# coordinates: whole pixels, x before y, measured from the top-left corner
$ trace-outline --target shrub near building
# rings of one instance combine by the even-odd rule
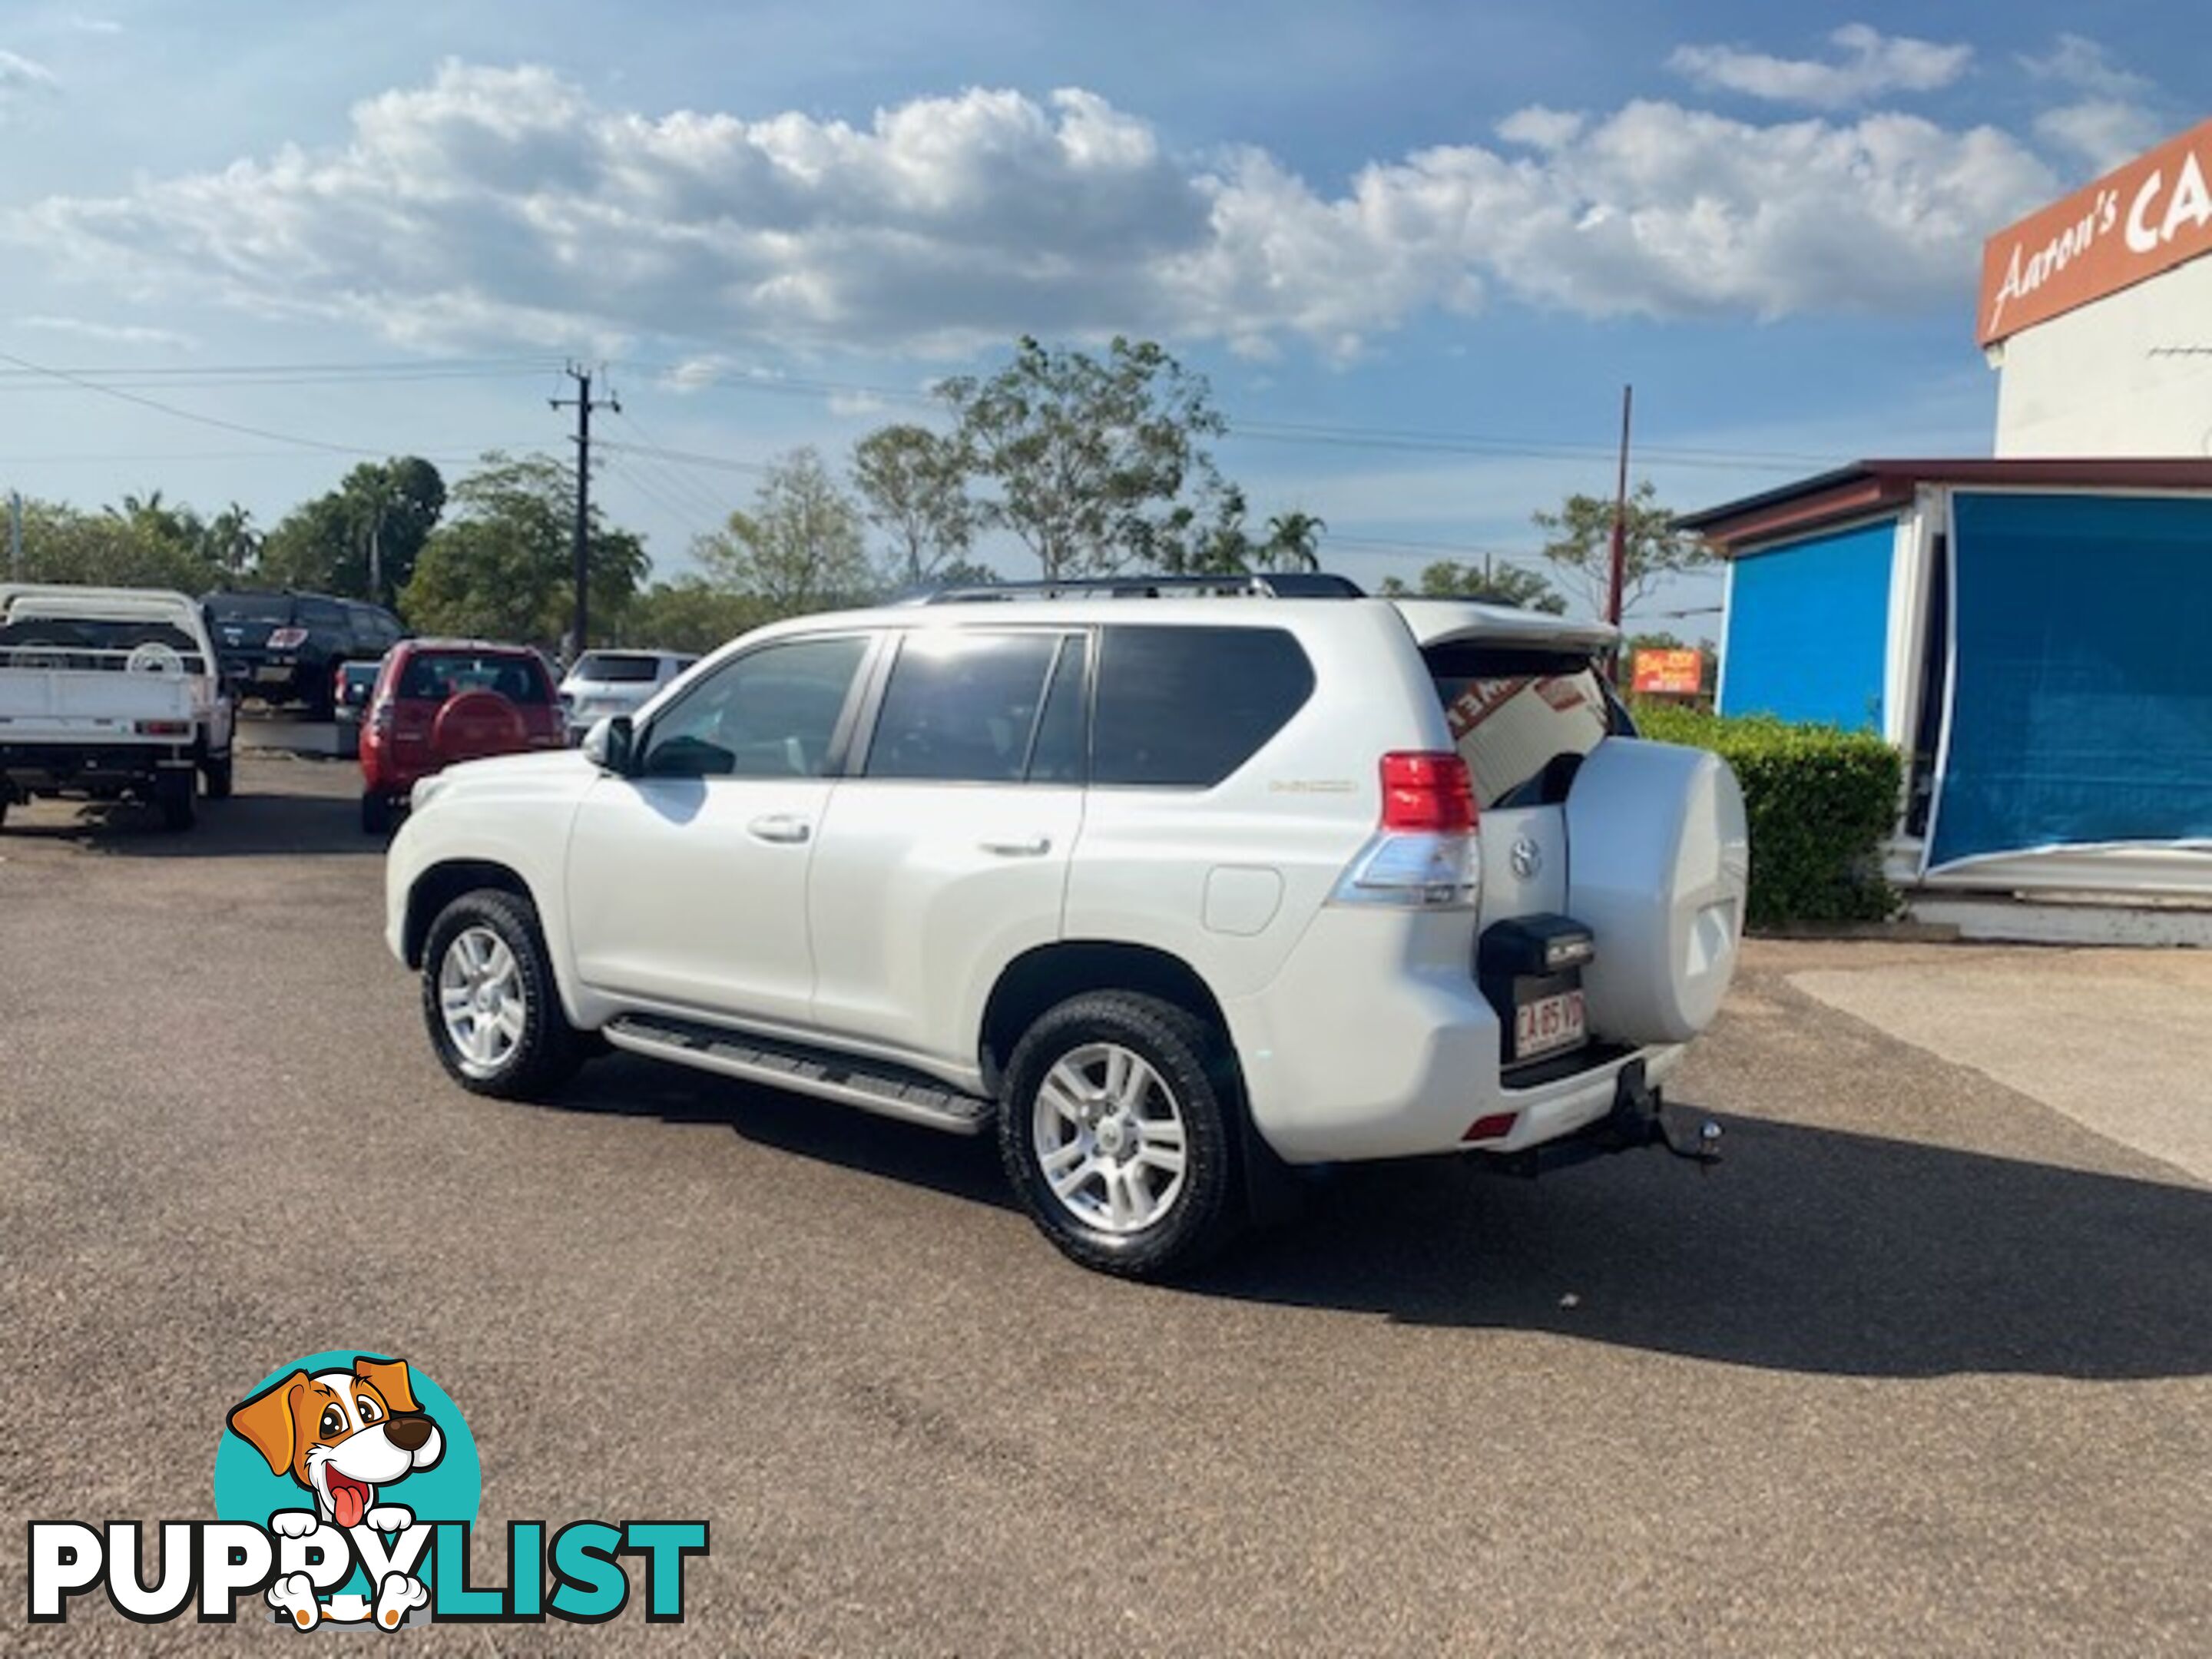
[[[1881,851],[1897,821],[1902,778],[1900,756],[1873,732],[1793,723],[1765,716],[1726,717],[1645,702],[1634,709],[1639,732],[1648,738],[1711,749],[1729,763],[1744,790],[1753,854],[1747,918],[1750,925],[1884,920],[1896,909],[1897,896],[1881,874]]]

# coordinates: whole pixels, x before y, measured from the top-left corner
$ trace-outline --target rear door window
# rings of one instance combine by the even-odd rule
[[[216,620],[234,624],[247,623],[283,625],[291,623],[294,605],[290,595],[241,592],[213,594],[206,601],[206,608]]]
[[[903,641],[890,676],[863,769],[869,778],[968,782],[1018,782],[1025,776],[1060,636],[1047,632],[1000,634],[951,631],[912,633]]]
[[[1316,684],[1312,669],[1296,638],[1278,628],[1110,626],[1103,630],[1092,744],[1091,780],[1096,784],[1209,788],[1238,769],[1305,704]]]
[[[607,684],[650,684],[655,681],[659,670],[659,659],[648,655],[597,652],[586,653],[572,672],[581,681]]]
[[[428,651],[413,653],[407,661],[396,695],[404,699],[440,702],[471,690],[490,690],[522,707],[544,704],[551,701],[551,690],[544,668],[535,659],[519,655],[460,651]]]
[[[1470,768],[1478,806],[1487,810],[1563,802],[1577,765],[1607,735],[1627,730],[1625,720],[1589,657],[1575,653],[1540,653],[1443,644],[1424,653],[1455,746]]]

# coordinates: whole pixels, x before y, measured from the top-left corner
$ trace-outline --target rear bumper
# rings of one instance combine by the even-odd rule
[[[1504,1068],[1500,1018],[1469,972],[1469,927],[1451,932],[1424,918],[1395,925],[1376,915],[1325,910],[1273,983],[1254,995],[1223,1000],[1254,1127],[1280,1158],[1291,1164],[1369,1160],[1470,1152],[1509,1155],[1576,1134],[1613,1111],[1624,1073],[1638,1066],[1646,1085],[1662,1084],[1681,1061],[1683,1045],[1603,1048],[1601,1040],[1573,1060],[1534,1064],[1522,1079]],[[1493,1120],[1474,1141],[1467,1138],[1482,1119]]]
[[[40,791],[128,787],[149,782],[165,770],[190,769],[196,764],[192,745],[165,744],[77,745],[21,744],[0,744],[0,777],[19,790]]]

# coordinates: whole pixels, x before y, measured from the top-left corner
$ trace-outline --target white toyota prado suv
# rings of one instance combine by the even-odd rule
[[[554,1091],[602,1041],[616,1048],[968,1134],[994,1126],[1011,1182],[1036,1223],[1073,1260],[1119,1274],[1155,1275],[1194,1261],[1273,1202],[1288,1166],[1443,1153],[1529,1170],[1638,1145],[1710,1157],[1717,1127],[1677,1125],[1656,1089],[1720,1005],[1737,957],[1749,862],[1745,815],[1734,775],[1710,753],[1638,740],[1595,665],[1610,630],[1474,602],[1370,599],[1340,577],[1304,576],[999,586],[768,626],[711,655],[635,714],[595,726],[580,750],[470,763],[424,781],[388,858],[387,942],[420,979],[430,1041],[465,1089],[512,1098]]]

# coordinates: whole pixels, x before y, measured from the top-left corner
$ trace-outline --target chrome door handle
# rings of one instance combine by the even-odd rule
[[[979,843],[981,850],[996,855],[1012,857],[1030,857],[1040,856],[1050,851],[1051,839],[1044,835],[1039,834],[1026,837],[1004,840],[986,839]]]
[[[757,839],[769,842],[792,844],[805,842],[811,836],[811,825],[808,820],[793,815],[777,814],[757,817],[747,825],[748,832]]]

